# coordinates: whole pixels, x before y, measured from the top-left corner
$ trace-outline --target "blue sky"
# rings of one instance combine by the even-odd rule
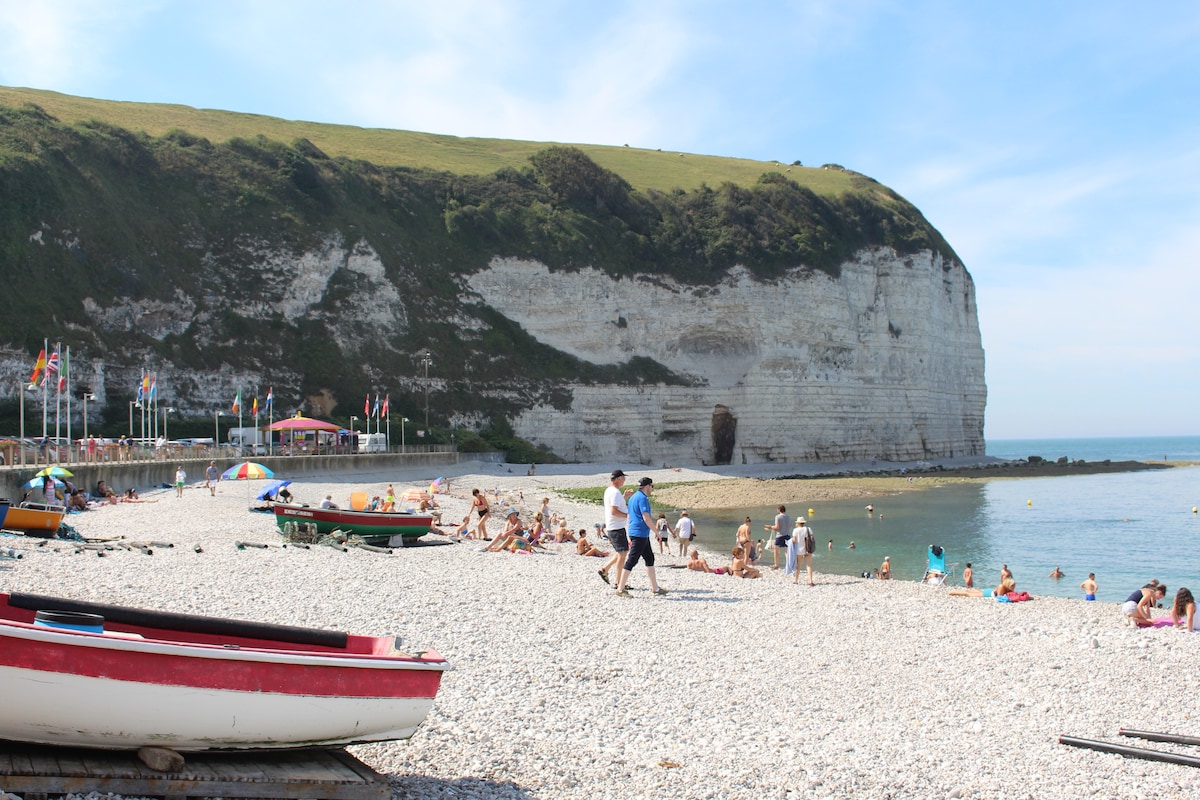
[[[831,0],[827,2],[537,2],[533,0],[308,2],[301,0],[186,3],[169,0],[0,0],[0,83],[116,100],[174,103],[315,121],[460,135],[637,146],[813,165],[834,162],[877,178],[911,200],[946,237],[974,276],[987,362],[987,438],[1200,434],[1200,97],[1200,5],[1191,0],[1135,4],[1113,0],[981,3],[923,0]]]

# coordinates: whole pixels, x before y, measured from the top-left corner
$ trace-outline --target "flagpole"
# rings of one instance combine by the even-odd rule
[[[59,356],[58,371],[56,375],[56,425],[55,429],[56,437],[56,460],[61,460],[61,453],[58,449],[60,446],[59,441],[61,438],[61,393],[59,390],[59,382],[58,378],[61,373],[62,365],[62,346],[61,341],[56,344],[55,354]]]
[[[267,401],[269,420],[269,429],[273,424],[273,387],[271,387],[268,392]],[[268,453],[273,455],[273,431],[268,430],[269,437],[268,440]]]
[[[237,391],[238,403],[238,407],[239,429],[243,428],[243,415],[242,411],[243,403],[240,397],[240,386]],[[241,440],[244,448],[244,435]],[[239,430],[240,433],[244,434],[244,431]]]
[[[47,455],[49,455],[48,443],[45,441],[48,436],[48,400],[47,377],[46,372],[43,371],[42,379],[43,397],[43,419],[42,434],[43,444],[47,446]],[[48,365],[50,355],[48,345],[48,338],[44,338],[44,352],[46,352],[47,364]]]
[[[60,386],[64,386],[66,391],[66,414],[68,447],[71,454],[71,460],[74,460],[74,444],[72,436],[71,407],[70,376],[69,368],[70,354],[70,348],[68,344],[65,351],[61,375]]]

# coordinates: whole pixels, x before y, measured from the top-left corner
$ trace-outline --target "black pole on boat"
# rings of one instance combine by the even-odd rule
[[[1070,746],[1117,754],[1127,757],[1131,757],[1195,767],[1200,767],[1200,757],[1191,756],[1162,751],[1116,744],[1095,740],[1064,736],[1059,736],[1059,743]]]
[[[1119,732],[1121,736],[1133,737],[1151,741],[1175,743],[1191,745],[1200,745],[1200,737],[1191,736],[1158,732],[1152,732],[1121,728]]]

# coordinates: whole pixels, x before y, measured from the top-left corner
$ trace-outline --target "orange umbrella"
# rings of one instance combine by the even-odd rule
[[[405,491],[398,497],[400,501],[408,503],[419,503],[422,501],[431,499],[429,493],[423,489],[413,488]]]

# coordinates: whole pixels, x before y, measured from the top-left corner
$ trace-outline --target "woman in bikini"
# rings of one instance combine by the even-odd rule
[[[757,569],[747,565],[744,554],[743,548],[734,546],[731,554],[732,560],[729,570],[729,574],[748,579],[761,578],[761,572]]]
[[[478,514],[479,521],[476,529],[477,538],[483,540],[488,538],[487,533],[486,524],[487,518],[490,512],[490,507],[484,494],[477,488],[472,490],[473,499],[472,503],[472,507]]]

